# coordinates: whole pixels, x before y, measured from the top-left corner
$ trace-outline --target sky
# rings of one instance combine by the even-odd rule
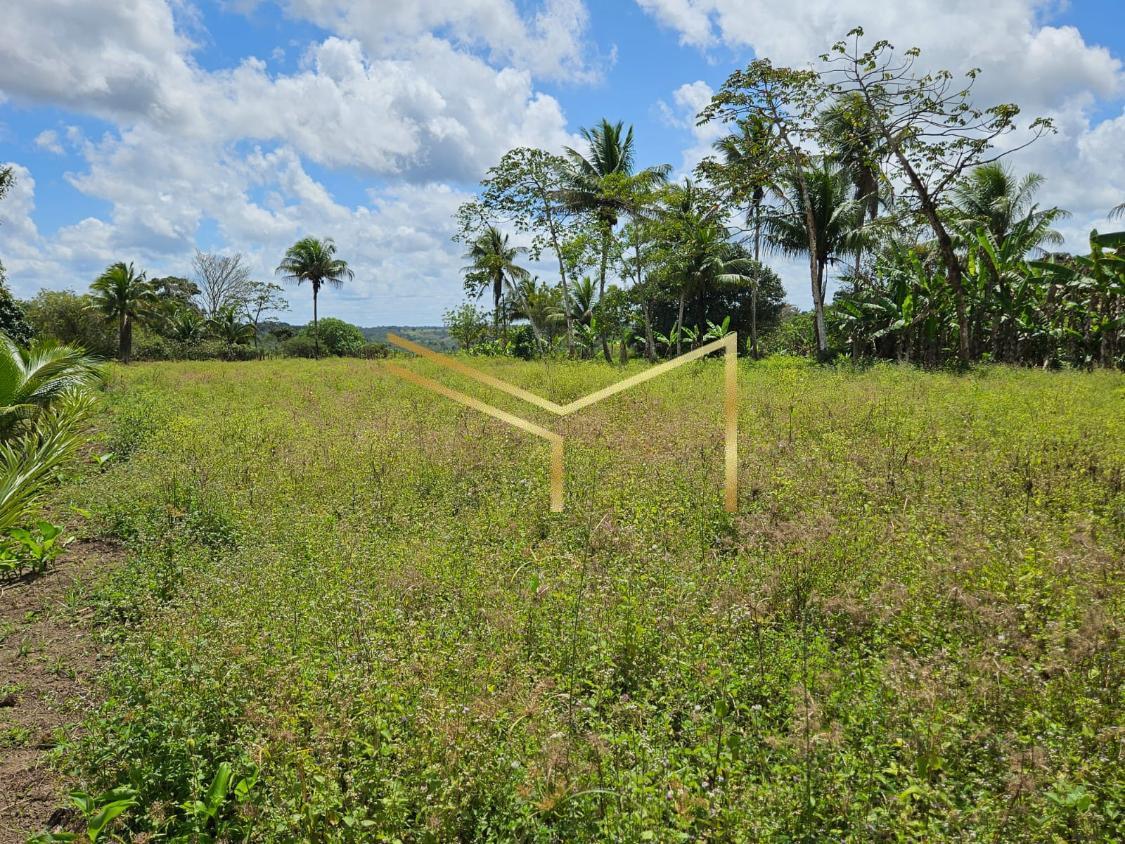
[[[679,176],[690,172],[722,130],[695,126],[694,115],[733,70],[762,55],[791,66],[805,66],[855,25],[902,48],[918,46],[927,67],[982,71],[974,95],[981,105],[1016,101],[1026,117],[1053,117],[1058,132],[1008,159],[1016,171],[1046,176],[1038,201],[1072,212],[1060,227],[1070,250],[1080,251],[1091,228],[1107,229],[1106,212],[1125,198],[1125,21],[1119,0],[667,0],[6,0],[0,43],[0,161],[14,164],[17,183],[0,205],[0,257],[15,295],[27,298],[42,288],[83,290],[110,263],[129,260],[152,275],[190,275],[194,250],[244,254],[257,278],[269,279],[288,245],[306,235],[331,236],[356,273],[354,281],[321,297],[320,312],[363,325],[432,325],[462,300],[463,247],[453,242],[455,208],[470,198],[484,172],[511,146],[532,145],[556,151],[581,144],[579,130],[606,117],[635,126],[639,164],[671,163]],[[794,305],[809,307],[808,278],[800,261],[771,258]],[[312,316],[309,291],[291,289],[288,320],[302,323]]]

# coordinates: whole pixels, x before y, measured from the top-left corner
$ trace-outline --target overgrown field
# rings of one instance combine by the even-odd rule
[[[96,623],[117,656],[104,669],[105,702],[62,757],[92,789],[131,784],[140,795],[115,828],[266,841],[761,841],[1121,841],[1125,816],[1122,710],[1125,526],[1125,377],[990,368],[964,376],[886,366],[864,371],[742,363],[739,513],[722,512],[721,362],[700,362],[560,421],[444,374],[445,382],[568,434],[566,512],[548,513],[547,444],[386,374],[378,361],[144,364],[115,372],[102,447],[116,455],[62,496],[89,513],[87,533],[124,539],[132,557],[97,587]],[[623,376],[602,364],[481,363],[556,400],[570,400]],[[224,761],[240,785],[211,813],[204,793]]]

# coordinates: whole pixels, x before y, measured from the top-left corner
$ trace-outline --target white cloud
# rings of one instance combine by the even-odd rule
[[[89,2],[85,0],[38,0],[30,3],[8,3],[5,8],[5,36],[0,45],[0,91],[23,102],[50,102],[85,113],[111,118],[120,117],[159,119],[175,107],[175,92],[184,88],[192,72],[183,56],[191,45],[176,32],[171,7],[155,0],[115,0],[111,2]]]
[[[1105,211],[1125,199],[1125,117],[1097,122],[1093,116],[1098,105],[1118,101],[1125,89],[1121,60],[1104,47],[1088,43],[1074,27],[1045,25],[1043,17],[1053,6],[1044,0],[948,0],[939,4],[924,0],[877,3],[866,0],[638,0],[638,4],[665,26],[678,32],[682,42],[709,52],[719,46],[748,48],[783,65],[807,66],[856,25],[864,26],[868,43],[885,37],[899,48],[921,47],[920,67],[952,69],[956,74],[978,66],[982,71],[972,95],[979,105],[1016,101],[1027,117],[1044,115],[1056,121],[1057,133],[1012,156],[1008,163],[1020,172],[1036,170],[1048,179],[1039,196],[1040,204],[1067,207],[1074,215],[1064,229],[1069,250],[1084,250],[1089,229],[1097,225],[1106,228]],[[702,142],[697,131],[685,154],[685,164],[698,157]],[[791,288],[807,303],[806,282],[794,279]]]
[[[44,130],[37,135],[34,141],[36,146],[54,154],[63,154],[64,150],[58,139],[58,133],[54,130]]]
[[[684,150],[681,164],[675,175],[676,179],[691,176],[694,169],[704,158],[713,152],[713,143],[727,131],[726,127],[718,123],[712,123],[697,125],[696,116],[710,101],[714,91],[706,82],[700,80],[682,85],[672,92],[672,106],[661,100],[657,105],[666,122],[677,128],[689,131],[693,139],[692,144]]]
[[[537,76],[589,82],[600,75],[599,62],[592,58],[586,39],[589,15],[582,0],[545,0],[534,14],[522,15],[514,0],[427,0],[423,2],[403,2],[399,0],[287,0],[285,6],[290,14],[310,20],[332,31],[357,38],[371,55],[379,56],[398,53],[403,47],[436,30],[446,33],[452,42],[467,48],[482,46],[488,49],[492,60],[530,71]]]
[[[557,149],[574,141],[557,100],[535,89],[536,74],[585,78],[585,7],[577,0],[549,0],[531,17],[520,16],[511,2],[429,5],[382,4],[387,24],[377,28],[372,4],[292,3],[289,10],[332,26],[344,36],[293,46],[305,54],[297,72],[275,73],[253,56],[228,69],[207,72],[192,60],[193,45],[178,28],[184,23],[163,0],[45,0],[19,8],[0,47],[0,92],[24,103],[47,103],[111,121],[116,130],[88,139],[76,125],[65,128],[66,141],[84,157],[85,167],[64,177],[76,190],[110,205],[105,219],[91,217],[43,235],[34,224],[35,179],[20,166],[18,187],[1,207],[9,221],[0,230],[0,249],[17,293],[30,296],[38,287],[83,287],[111,260],[132,260],[154,273],[184,273],[202,230],[217,231],[220,245],[245,252],[260,275],[269,276],[287,245],[304,234],[331,235],[357,271],[356,281],[324,304],[328,314],[337,296],[356,321],[437,321],[443,308],[459,299],[461,248],[451,242],[454,210],[468,196],[448,183],[472,183],[512,145],[527,144]],[[355,177],[369,189],[369,203],[348,208],[309,172],[308,161]],[[60,152],[60,131],[41,132],[39,146]],[[294,293],[294,318],[307,316],[305,297]],[[441,26],[443,38],[426,31]]]

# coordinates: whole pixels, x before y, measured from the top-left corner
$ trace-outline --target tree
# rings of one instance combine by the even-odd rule
[[[150,279],[153,289],[162,300],[199,310],[194,300],[201,295],[201,289],[196,283],[186,278],[175,276],[167,276]]]
[[[621,213],[628,210],[631,193],[637,189],[639,182],[657,183],[663,181],[671,170],[670,164],[647,168],[632,180],[635,158],[633,128],[624,129],[624,122],[611,123],[605,118],[593,129],[582,128],[581,134],[588,144],[584,155],[571,148],[566,148],[569,164],[566,185],[559,195],[570,210],[591,215],[597,226],[601,241],[598,286],[599,299],[604,296],[611,241]],[[601,337],[603,353],[608,363],[612,360],[604,332]]]
[[[464,257],[472,263],[464,268],[466,292],[478,298],[486,290],[491,290],[493,301],[493,316],[494,326],[499,328],[503,314],[502,301],[505,285],[512,286],[530,275],[527,270],[516,264],[516,259],[528,251],[525,247],[509,245],[509,237],[494,226],[489,224],[475,239]]]
[[[1014,266],[1017,277],[1023,269],[1022,261],[1029,252],[1040,249],[1043,244],[1062,245],[1062,236],[1050,227],[1068,214],[1058,208],[1039,209],[1033,202],[1034,196],[1045,180],[1039,174],[1031,173],[1018,181],[1003,162],[993,162],[976,167],[955,183],[950,191],[952,201],[951,228],[965,245],[970,262],[975,256],[979,270],[978,318],[982,319],[991,311],[991,334],[993,359],[1000,359],[1012,342],[1012,273],[1005,269]],[[979,346],[979,332],[974,332],[975,346]]]
[[[488,322],[485,313],[472,304],[466,303],[456,309],[448,310],[443,314],[443,322],[449,334],[457,344],[459,348],[467,352],[472,350],[473,346],[482,341],[488,335]]]
[[[533,277],[523,279],[513,287],[510,296],[510,311],[515,318],[527,319],[536,339],[541,347],[551,348],[560,328],[567,323],[561,293],[561,287],[548,285]]]
[[[34,332],[26,317],[25,311],[12,295],[7,285],[3,265],[0,263],[0,332],[6,335],[22,346],[26,346],[31,340]]]
[[[528,253],[532,260],[539,260],[544,248],[549,248],[556,256],[564,302],[569,302],[571,281],[564,250],[566,242],[571,239],[575,221],[573,210],[558,199],[567,183],[568,172],[566,159],[537,148],[519,147],[506,152],[497,165],[489,169],[481,184],[482,190],[477,201],[463,205],[458,212],[460,227],[458,239],[473,240],[479,235],[481,226],[494,219],[502,219],[511,223],[518,232],[531,234],[532,238]],[[566,325],[569,351],[573,351],[573,330],[568,308]]]
[[[700,115],[701,122],[716,120],[731,122],[747,120],[759,121],[772,139],[770,155],[748,161],[737,175],[744,181],[744,190],[750,190],[754,184],[763,182],[781,172],[796,186],[796,193],[786,195],[790,212],[804,217],[817,349],[820,356],[827,355],[827,336],[821,280],[816,256],[820,253],[818,229],[805,172],[823,146],[819,112],[829,95],[829,90],[815,71],[775,67],[768,59],[760,59],[731,75]]]
[[[774,155],[772,135],[767,122],[760,115],[754,114],[739,122],[739,131],[725,136],[715,142],[714,148],[722,157],[722,162],[704,161],[699,171],[716,186],[727,188],[727,195],[735,204],[748,206],[747,218],[752,230],[754,261],[761,261],[762,212],[765,201],[770,194],[776,193],[776,178],[769,165]],[[755,283],[752,289],[750,335],[751,355],[758,357],[757,297],[759,289]]]
[[[694,301],[696,333],[702,332],[706,324],[705,302],[714,288],[721,284],[751,284],[758,264],[738,246],[730,242],[728,229],[720,222],[721,208],[716,195],[701,188],[689,179],[682,184],[669,186],[665,194],[655,230],[658,260],[661,265],[660,276],[674,287],[678,305],[673,331],[676,355],[681,352],[684,333],[684,316],[686,304],[689,299]]]
[[[316,330],[320,340],[320,347],[327,354],[337,356],[354,355],[365,345],[366,340],[359,328],[342,320],[331,317],[327,317]]]
[[[240,308],[244,306],[250,293],[250,270],[243,262],[242,255],[238,253],[228,256],[202,252],[197,250],[193,260],[193,267],[198,280],[197,284],[204,314],[209,317],[216,317],[224,308]]]
[[[208,328],[208,322],[195,308],[182,307],[177,310],[166,320],[164,330],[166,335],[175,341],[186,344],[194,344],[201,341]]]
[[[996,242],[1005,240],[1019,222],[1026,221],[1038,238],[1027,246],[1028,251],[1043,244],[1061,245],[1063,237],[1049,227],[1054,222],[1067,216],[1067,212],[1055,207],[1040,210],[1033,200],[1035,194],[1044,183],[1044,179],[1040,174],[1030,173],[1018,180],[1002,162],[993,162],[976,167],[955,183],[950,190],[955,220],[965,229],[984,226]]]
[[[964,84],[955,84],[950,70],[919,74],[914,67],[920,52],[916,47],[906,51],[902,59],[896,58],[893,46],[885,40],[875,42],[869,50],[861,48],[862,28],[855,28],[821,58],[829,65],[826,75],[833,93],[863,97],[862,119],[877,131],[896,170],[891,174],[905,182],[914,200],[916,212],[925,218],[934,233],[948,283],[954,294],[957,312],[959,357],[964,366],[970,360],[971,340],[965,293],[961,280],[962,268],[950,230],[941,212],[944,198],[965,171],[997,160],[1027,146],[1052,129],[1050,121],[1040,117],[1029,124],[1027,138],[998,151],[994,147],[995,140],[1015,130],[1019,107],[1009,102],[984,109],[976,107],[969,98],[978,70],[968,70]]]
[[[157,295],[143,273],[137,274],[132,263],[119,262],[110,266],[90,287],[94,296],[92,306],[101,312],[108,320],[116,322],[118,330],[118,356],[122,362],[128,363],[131,357],[133,328],[134,322],[145,317],[156,304]]]
[[[819,163],[806,171],[804,185],[817,235],[815,239],[817,251],[813,258],[816,267],[818,294],[813,301],[826,302],[827,268],[843,256],[858,254],[864,241],[865,198],[855,199],[851,197],[851,176],[845,168],[822,157]],[[766,216],[765,227],[767,238],[774,248],[786,255],[806,254],[810,240],[806,230],[810,213],[798,213],[804,201],[801,196],[802,187],[790,173],[781,189],[787,201],[778,212]]]
[[[225,306],[218,313],[207,320],[206,326],[208,331],[215,337],[220,340],[230,349],[235,346],[249,343],[256,335],[254,326],[243,321],[242,312],[233,306]]]
[[[255,346],[259,348],[259,328],[263,314],[273,312],[285,311],[289,309],[289,304],[282,294],[284,289],[279,285],[270,282],[250,281],[247,288],[247,298],[244,304],[245,315],[253,328]]]
[[[318,239],[314,237],[305,237],[289,248],[276,272],[287,279],[299,285],[307,281],[313,289],[313,327],[315,355],[319,359],[320,349],[318,312],[318,296],[322,285],[327,284],[339,288],[345,279],[354,279],[354,273],[345,261],[336,257],[336,246],[331,238]]]
[[[877,218],[880,206],[890,203],[890,189],[883,177],[882,166],[887,154],[885,144],[867,112],[866,105],[861,95],[853,91],[842,95],[821,115],[822,131],[832,158],[849,174],[854,190],[854,199],[863,204],[867,219],[873,223]],[[856,249],[855,254],[854,278],[859,282],[863,249]]]
[[[94,298],[87,294],[78,294],[71,290],[62,291],[40,290],[34,298],[23,303],[24,310],[35,335],[44,339],[53,339],[64,344],[81,347],[91,354],[107,358],[113,354],[117,344],[114,328],[96,313]]]
[[[70,391],[80,391],[100,381],[101,374],[96,361],[77,348],[59,344],[52,340],[35,340],[28,349],[22,349],[8,335],[0,334],[0,439],[5,441],[32,425],[42,412]]]

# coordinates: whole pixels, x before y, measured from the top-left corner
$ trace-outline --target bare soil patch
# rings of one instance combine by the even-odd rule
[[[90,609],[82,598],[83,586],[95,573],[119,561],[125,552],[119,545],[99,540],[77,541],[42,575],[0,584],[0,844],[24,841],[32,833],[67,824],[69,813],[60,809],[67,785],[64,777],[50,766],[48,752],[57,745],[61,733],[68,736],[96,702],[91,682],[98,669],[99,654],[90,630]]]

